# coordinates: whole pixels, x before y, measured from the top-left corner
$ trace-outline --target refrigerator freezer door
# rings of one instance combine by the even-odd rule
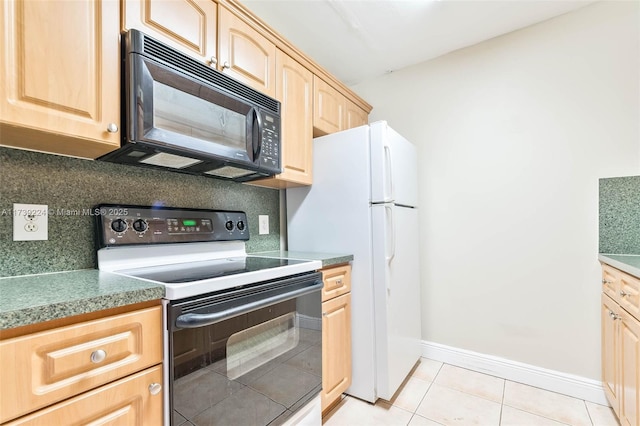
[[[389,127],[385,121],[378,121],[370,125],[371,149],[371,168],[372,172],[371,179],[371,199],[372,203],[389,202],[414,207],[418,205],[418,190],[417,155],[416,147],[406,139]]]
[[[374,308],[376,336],[376,378],[377,396],[389,401],[421,356],[421,334],[418,225],[418,210],[414,208],[399,207],[392,204],[380,204],[372,207],[372,220]]]

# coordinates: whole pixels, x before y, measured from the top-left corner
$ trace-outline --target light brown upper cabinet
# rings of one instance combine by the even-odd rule
[[[120,141],[120,75],[119,6],[115,2],[73,1],[62,2],[17,0],[4,2],[0,8],[0,54],[3,64],[0,79],[0,144],[41,151],[88,158],[94,158],[118,148]]]
[[[312,181],[312,146],[313,130],[312,126],[313,114],[313,74],[299,63],[278,49],[276,55],[276,99],[281,102],[281,161],[283,172],[273,178],[252,182],[256,185],[277,188],[284,188],[293,186],[310,185]]]
[[[319,77],[314,75],[314,113],[313,124],[315,136],[320,136],[356,127],[367,124],[368,120],[368,113],[353,102],[348,99],[339,91]]]
[[[217,4],[210,0],[174,0],[170,1],[148,0],[124,0],[122,4],[122,30],[137,29],[167,44],[180,51],[215,67],[217,63]]]
[[[346,118],[345,120],[346,124],[346,129],[357,127],[364,125],[368,123],[368,114],[354,103],[346,99],[346,108],[345,106]]]
[[[345,129],[345,118],[346,98],[339,92],[320,78],[314,75],[314,115],[313,119],[314,135],[319,136],[337,132]]]
[[[226,8],[219,7],[219,48],[218,69],[236,79],[271,97],[276,97],[276,57],[276,46],[266,38]]]

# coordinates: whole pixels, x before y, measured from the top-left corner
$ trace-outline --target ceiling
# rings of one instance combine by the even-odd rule
[[[347,85],[353,85],[368,79],[437,57],[447,53],[548,19],[587,5],[594,0],[573,1],[569,0],[501,0],[493,1],[471,0],[464,1],[458,0],[241,0],[248,8],[288,40]]]

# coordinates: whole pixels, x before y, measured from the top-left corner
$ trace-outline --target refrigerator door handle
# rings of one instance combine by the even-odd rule
[[[393,171],[392,166],[393,166],[391,153],[391,149],[390,145],[386,144],[384,146],[384,156],[386,164],[385,165],[386,183],[388,183],[389,192],[385,194],[385,201],[395,201],[395,191],[393,179]]]
[[[395,220],[394,213],[392,205],[385,205],[385,212],[390,213],[385,215],[387,223],[387,233],[386,237],[387,247],[390,248],[391,252],[385,256],[387,263],[391,263],[395,257],[396,251],[396,237]],[[391,230],[391,240],[389,245],[389,230]]]

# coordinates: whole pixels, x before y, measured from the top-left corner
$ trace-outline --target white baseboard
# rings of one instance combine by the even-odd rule
[[[577,398],[604,405],[609,405],[601,382],[583,377],[560,372],[494,356],[448,346],[434,342],[422,341],[422,356],[438,361],[491,375]]]
[[[322,319],[320,318],[310,316],[296,313],[299,323],[299,327],[303,328],[315,330],[322,330]]]

